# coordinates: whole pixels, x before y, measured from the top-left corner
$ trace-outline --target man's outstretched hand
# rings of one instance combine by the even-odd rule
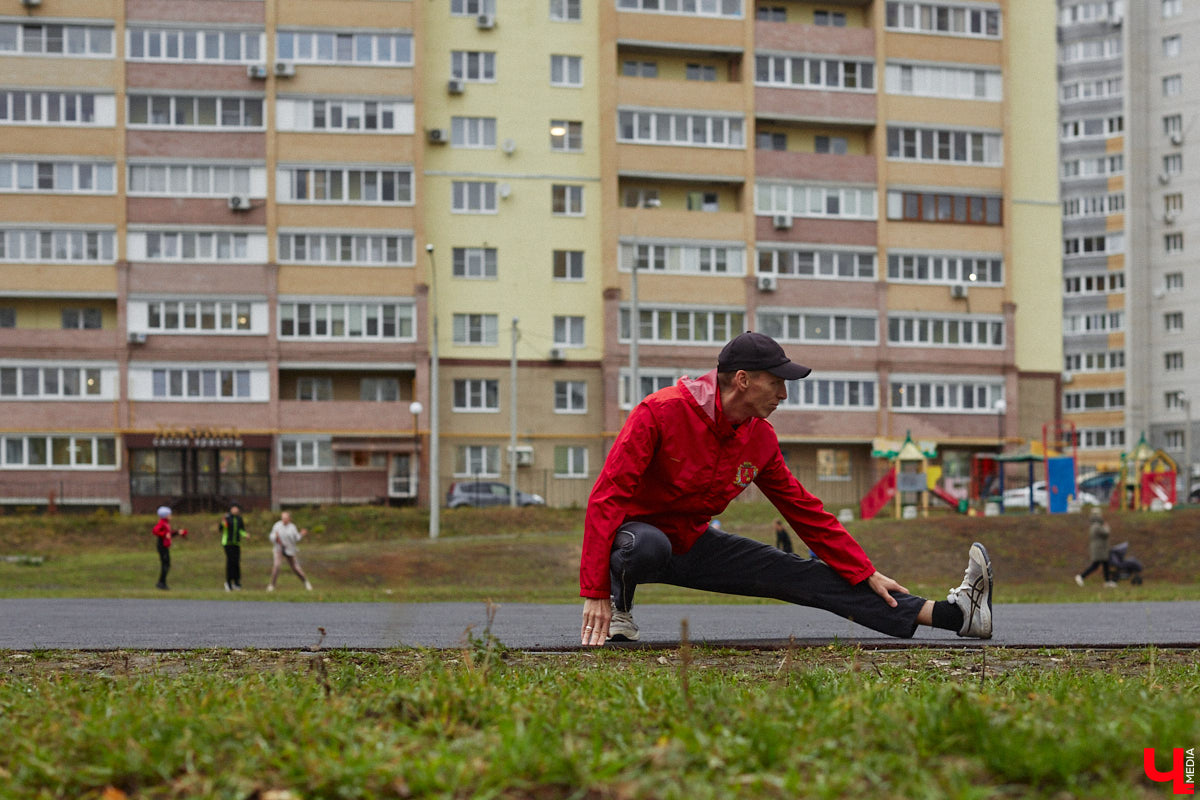
[[[881,596],[890,607],[897,607],[898,604],[896,600],[889,592],[895,591],[905,594],[909,594],[908,590],[896,581],[876,570],[867,580],[867,583],[874,592]]]
[[[603,645],[608,637],[610,621],[612,617],[611,602],[608,598],[585,598],[582,621],[581,636],[581,644],[587,646],[596,646]]]

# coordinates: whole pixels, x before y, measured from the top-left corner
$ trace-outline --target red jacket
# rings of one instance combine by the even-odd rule
[[[813,551],[852,584],[864,580],[876,571],[861,547],[817,498],[804,489],[785,464],[774,428],[764,419],[752,418],[735,428],[723,417],[715,370],[696,380],[682,378],[676,385],[653,393],[633,410],[614,443],[588,500],[580,573],[581,597],[601,598],[610,596],[609,558],[616,529],[627,520],[649,523],[666,533],[676,553],[687,552],[718,514],[753,481]]]
[[[154,535],[160,537],[164,546],[171,547],[172,530],[167,519],[161,517],[153,527],[152,532]]]

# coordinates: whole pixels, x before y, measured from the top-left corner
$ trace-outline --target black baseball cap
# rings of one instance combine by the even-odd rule
[[[748,331],[737,336],[726,345],[721,352],[718,361],[718,372],[733,372],[738,370],[755,371],[767,371],[776,376],[789,380],[803,379],[810,374],[811,368],[792,362],[777,342],[765,334]]]

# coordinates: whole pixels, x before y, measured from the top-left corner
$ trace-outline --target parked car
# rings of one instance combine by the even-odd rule
[[[477,507],[510,505],[510,485],[497,481],[469,481],[452,483],[447,493],[446,501],[449,508],[455,508],[467,506]],[[545,505],[545,499],[539,495],[517,491],[517,506]]]
[[[1022,487],[1006,489],[1003,498],[1005,508],[1029,508],[1029,486]],[[1044,481],[1038,481],[1033,484],[1034,503],[1041,508],[1046,508],[1048,504],[1047,498],[1046,485]],[[1076,500],[1081,505],[1090,505],[1097,506],[1101,504],[1095,494],[1081,489],[1077,492]]]
[[[1107,501],[1111,496],[1113,490],[1119,479],[1119,473],[1114,471],[1098,472],[1079,479],[1078,488],[1094,495],[1102,501]]]

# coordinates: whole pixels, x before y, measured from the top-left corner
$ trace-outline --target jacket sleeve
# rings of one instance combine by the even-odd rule
[[[824,509],[823,503],[800,484],[788,467],[776,445],[775,453],[754,481],[765,495],[780,512],[799,536],[820,558],[850,583],[856,584],[868,578],[875,572],[875,568],[863,549],[836,518]]]
[[[618,528],[627,518],[632,499],[643,475],[658,449],[660,433],[657,420],[649,405],[643,402],[634,408],[609,452],[602,470],[590,495],[586,514],[580,573],[581,597],[605,598],[610,596],[609,562],[613,539]]]

